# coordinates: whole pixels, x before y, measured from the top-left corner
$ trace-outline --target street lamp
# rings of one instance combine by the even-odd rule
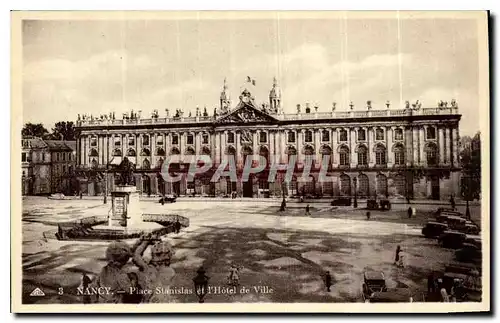
[[[208,283],[209,277],[205,275],[205,270],[202,265],[197,271],[197,276],[193,278],[194,285],[195,287],[195,292],[199,300],[199,303],[204,303],[204,298],[208,292]]]
[[[357,200],[357,178],[355,177],[353,178],[354,190],[354,205],[353,203],[354,208],[357,208],[358,207]]]

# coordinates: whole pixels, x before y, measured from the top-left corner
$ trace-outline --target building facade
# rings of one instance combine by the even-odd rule
[[[75,171],[76,167],[76,142],[72,141],[66,141],[46,140],[36,137],[26,137],[22,139],[21,157],[22,169],[22,195],[42,195],[56,193],[63,193],[67,195],[74,194],[78,187],[76,183]]]
[[[211,117],[197,109],[195,116],[184,117],[179,109],[172,118],[167,108],[163,118],[155,111],[149,119],[140,118],[140,112],[124,115],[124,119],[115,119],[114,114],[108,116],[79,118],[77,122],[77,160],[81,191],[93,195],[112,190],[118,175],[112,169],[125,158],[135,164],[135,181],[138,189],[144,194],[164,194],[222,196],[234,192],[241,197],[268,197],[306,195],[329,197],[354,195],[354,189],[359,197],[390,196],[409,197],[413,199],[448,199],[451,194],[459,195],[460,167],[458,152],[460,115],[455,100],[450,105],[441,101],[437,107],[422,108],[420,103],[411,104],[407,102],[403,109],[392,109],[388,101],[383,109],[373,109],[370,101],[360,110],[351,103],[347,111],[338,111],[335,102],[329,111],[319,111],[318,106],[296,105],[297,113],[283,114],[280,91],[275,80],[270,92],[268,103],[258,105],[248,88],[243,89],[236,104],[232,105],[225,82],[220,97],[220,103]],[[187,166],[182,163],[170,165],[169,172],[182,176],[179,182],[168,182],[159,174],[166,157],[173,156],[208,155],[213,162],[211,169],[188,180]],[[241,181],[242,170],[247,157],[256,154],[264,156],[268,162],[264,170],[251,176],[249,181]],[[224,176],[215,182],[209,181],[217,168],[230,154],[235,158],[238,177],[236,181]],[[293,154],[297,159],[293,176],[287,181],[284,170],[278,171],[275,179],[267,180],[272,164],[286,165]],[[320,180],[319,175],[323,156],[330,158],[326,168],[327,181]]]

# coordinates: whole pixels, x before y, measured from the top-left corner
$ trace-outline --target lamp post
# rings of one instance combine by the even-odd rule
[[[205,270],[202,265],[197,271],[197,276],[193,278],[194,286],[195,288],[195,292],[199,300],[199,303],[204,303],[204,298],[208,292],[208,283],[209,277],[205,275]]]
[[[358,207],[357,198],[357,178],[355,177],[353,178],[354,190],[354,205],[353,203],[354,208],[357,208]]]
[[[469,201],[471,196],[471,177],[469,174],[466,178],[465,198],[466,200],[466,211],[465,216],[466,214],[466,219],[470,220],[471,217],[469,205]]]

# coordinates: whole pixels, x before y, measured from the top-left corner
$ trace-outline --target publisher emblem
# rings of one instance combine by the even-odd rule
[[[43,296],[45,296],[45,293],[39,288],[35,288],[30,294],[30,296],[38,297]]]

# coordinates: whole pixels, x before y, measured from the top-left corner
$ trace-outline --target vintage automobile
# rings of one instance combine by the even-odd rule
[[[436,217],[442,214],[446,215],[450,215],[463,217],[465,216],[461,213],[451,208],[438,208],[438,209],[435,213],[435,215]]]
[[[426,224],[422,229],[422,233],[425,237],[430,238],[435,238],[440,236],[441,234],[449,229],[447,224],[443,223],[435,222],[431,221],[426,223]]]
[[[377,201],[377,199],[371,199],[367,200],[367,209],[372,210],[390,210],[391,208],[391,204],[389,200],[387,199],[381,199]]]
[[[334,199],[331,203],[331,206],[350,206],[351,204],[351,198],[347,197],[343,197],[345,198],[338,198]]]
[[[472,263],[481,263],[482,259],[482,252],[481,248],[474,244],[466,243],[464,243],[461,249],[460,249],[455,252],[455,256],[457,261]]]
[[[456,249],[461,248],[466,239],[466,234],[458,231],[455,231],[449,230],[444,232],[439,236],[438,241],[439,243],[442,247]]]
[[[364,281],[362,287],[362,291],[363,299],[365,302],[371,297],[373,293],[379,292],[383,292],[387,290],[385,279],[383,272],[375,271],[366,271],[364,274]]]
[[[422,301],[424,297],[418,297],[415,300],[415,296],[411,294],[413,293],[407,288],[392,288],[385,291],[373,293],[370,298],[366,299],[365,303],[366,302],[373,303],[405,303],[418,301]]]
[[[462,231],[468,234],[477,235],[480,233],[480,229],[477,225],[470,221],[466,221],[464,230]]]
[[[466,243],[474,245],[480,249],[481,249],[482,243],[482,241],[481,236],[477,235],[468,235],[470,234],[466,235],[466,239],[464,243]]]
[[[449,292],[451,292],[451,288],[455,285],[459,286],[456,291],[457,297],[457,301],[461,302],[466,301],[480,301],[482,293],[482,280],[480,275],[476,274],[459,273],[447,271],[441,278],[442,278],[444,288]]]
[[[176,198],[178,198],[174,195],[166,195],[162,197],[159,201],[159,203],[172,203],[176,202]]]
[[[444,223],[445,223],[451,228],[449,229],[460,231],[465,231],[467,220],[464,218],[458,216],[441,214],[441,215],[437,216],[436,218],[437,222]]]

